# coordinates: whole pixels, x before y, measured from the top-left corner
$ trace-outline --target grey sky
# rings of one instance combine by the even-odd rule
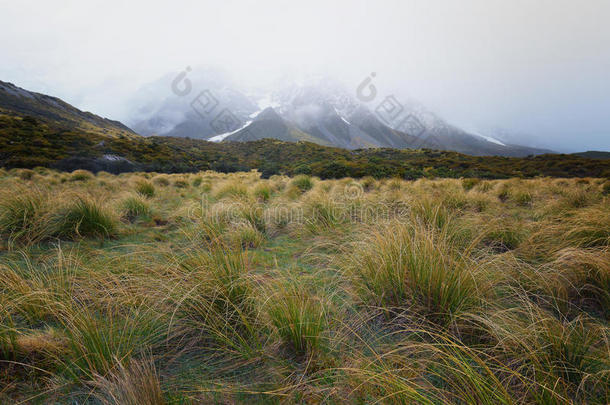
[[[528,143],[564,151],[610,149],[610,0],[509,0],[415,1],[406,0],[244,1],[100,1],[92,0],[56,1],[0,0],[0,78],[26,88],[59,96],[79,107],[116,119],[124,119],[124,101],[135,89],[169,72],[197,65],[221,66],[248,83],[263,82],[286,72],[313,72],[333,75],[354,86],[372,71],[377,73],[376,83],[381,93],[416,98],[451,122],[468,129],[483,132],[497,128],[520,134]]]

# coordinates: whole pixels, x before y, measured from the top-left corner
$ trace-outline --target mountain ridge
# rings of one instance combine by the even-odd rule
[[[0,81],[0,113],[7,115],[20,116],[31,116],[46,123],[66,129],[75,130],[112,137],[125,136],[129,137],[138,136],[135,132],[121,122],[101,117],[90,112],[82,111],[60,99],[49,95],[29,91],[8,82]]]
[[[204,71],[190,73],[189,80],[193,88],[204,90],[195,97],[205,94],[204,100],[207,106],[212,101],[219,105],[218,109],[228,110],[234,121],[233,127],[222,131],[213,126],[216,112],[209,114],[197,114],[192,102],[188,103],[185,97],[170,93],[170,75],[148,85],[158,90],[148,92],[160,95],[157,101],[149,100],[150,104],[156,105],[147,116],[133,122],[132,127],[144,135],[179,136],[216,141],[240,141],[269,138],[288,140],[303,140],[350,149],[382,147],[405,148],[430,148],[448,150],[480,156],[492,155],[521,157],[553,152],[549,150],[503,143],[484,136],[469,133],[454,125],[448,123],[422,106],[412,101],[402,104],[394,98],[388,107],[388,97],[373,109],[350,94],[343,85],[329,78],[322,78],[306,83],[295,84],[288,81],[275,90],[244,91],[226,77],[213,70],[208,78]],[[281,130],[277,120],[264,123],[251,117],[271,106],[292,131]],[[389,109],[404,111],[407,119],[386,116]]]

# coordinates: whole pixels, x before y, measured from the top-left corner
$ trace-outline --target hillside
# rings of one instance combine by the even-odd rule
[[[584,152],[581,152],[572,154],[574,155],[591,159],[610,159],[610,152],[598,151],[588,151]]]
[[[245,171],[257,169],[266,177],[276,174],[309,174],[325,178],[373,176],[377,178],[386,177],[399,177],[409,179],[424,177],[472,177],[495,178],[548,176],[565,177],[610,177],[610,160],[601,161],[570,155],[542,155],[529,158],[477,157],[446,151],[379,148],[351,150],[325,146],[309,142],[290,142],[268,139],[249,142],[228,142],[218,143],[192,139],[168,137],[111,137],[65,129],[30,118],[0,116],[0,166],[8,168],[33,168],[37,166],[51,167],[64,170],[87,169],[96,172],[102,170],[116,173],[130,171],[191,172],[210,169],[225,172]]]
[[[38,121],[65,130],[73,130],[110,137],[126,136],[131,137],[137,136],[131,129],[119,122],[103,118],[92,113],[82,111],[56,97],[29,91],[16,86],[11,83],[0,81],[0,114],[9,116],[26,117],[33,117]]]
[[[484,157],[439,150],[443,146],[432,143],[421,145],[424,149],[407,149],[414,138],[384,125],[365,109],[356,110],[347,120],[341,119],[341,111],[327,106],[322,122],[309,115],[289,111],[282,114],[269,107],[260,112],[244,127],[225,136],[220,143],[190,138],[161,136],[141,137],[120,123],[81,111],[56,98],[30,92],[2,82],[0,94],[0,166],[8,168],[32,168],[40,166],[65,170],[84,169],[117,173],[132,171],[191,172],[210,169],[225,172],[258,170],[266,177],[276,174],[311,174],[322,178],[357,177],[398,177],[409,179],[424,177],[474,177],[495,178],[547,176],[566,177],[610,177],[610,160],[602,161],[581,156],[548,154],[524,158],[489,156]],[[363,129],[395,147],[384,148],[365,135]],[[332,147],[340,138],[349,144],[349,148]],[[439,139],[442,133],[437,131],[437,136],[428,139]],[[496,155],[490,149],[488,155]]]

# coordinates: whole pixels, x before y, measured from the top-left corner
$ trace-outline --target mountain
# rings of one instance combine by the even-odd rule
[[[78,109],[56,97],[33,92],[18,87],[11,83],[0,81],[0,115],[20,117],[32,117],[41,122],[65,130],[73,130],[110,137],[131,137],[138,136],[131,129],[119,122],[100,117],[89,112],[84,112]]]
[[[395,176],[408,179],[423,177],[471,177],[494,178],[546,176],[571,177],[610,177],[610,160],[600,160],[572,155],[544,155],[526,158],[488,157],[484,159],[455,152],[423,149],[377,147],[352,149],[325,146],[320,143],[345,142],[352,146],[373,141],[399,145],[417,141],[416,137],[393,129],[380,122],[376,114],[360,106],[351,110],[330,99],[313,103],[317,110],[311,110],[311,92],[303,93],[291,103],[267,102],[273,106],[251,114],[248,121],[235,130],[219,135],[230,142],[212,142],[181,137],[159,136],[142,137],[130,131],[122,124],[83,112],[56,98],[28,91],[0,81],[0,168],[27,168],[48,167],[64,170],[86,169],[94,172],[105,171],[116,173],[132,171],[184,172],[210,169],[225,172],[258,170],[266,177],[276,174],[307,174],[325,178],[373,176],[377,178]],[[258,139],[264,134],[280,139]]]
[[[146,100],[129,121],[137,132],[146,135],[180,136],[215,141],[247,141],[270,138],[288,141],[307,141],[349,149],[370,148],[424,148],[448,150],[479,156],[494,155],[519,157],[547,153],[552,151],[506,143],[486,136],[470,133],[448,123],[416,102],[401,103],[395,98],[388,97],[371,106],[361,102],[335,80],[325,78],[297,84],[289,81],[282,84],[273,90],[244,90],[221,73],[204,69],[198,73],[190,72],[186,75],[192,87],[198,89],[186,97],[174,94],[170,91],[173,81],[180,75],[169,75],[143,88],[137,98]],[[228,125],[220,126],[215,124],[224,111]],[[214,106],[218,106],[211,113],[205,113]]]
[[[600,151],[587,151],[585,152],[574,153],[571,155],[575,155],[581,157],[592,159],[610,159],[610,152]]]
[[[268,138],[291,142],[306,141],[317,143],[322,145],[331,146],[331,143],[324,139],[313,136],[307,133],[303,132],[291,123],[283,118],[271,107],[267,108],[253,116],[252,120],[247,122],[245,126],[233,132],[222,135],[215,136],[210,139],[212,141],[232,141],[245,142]]]
[[[127,102],[130,107],[126,123],[138,133],[145,136],[161,135],[205,139],[237,129],[249,120],[249,116],[259,110],[258,106],[242,93],[235,89],[239,87],[224,72],[213,69],[198,69],[193,72],[189,67],[184,73],[169,74],[140,88]]]

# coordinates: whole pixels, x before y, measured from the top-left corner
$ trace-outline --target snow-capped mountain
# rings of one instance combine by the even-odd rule
[[[470,133],[450,124],[417,102],[400,102],[394,97],[387,97],[375,103],[363,103],[336,81],[327,78],[302,84],[286,83],[274,91],[243,90],[224,75],[216,71],[203,70],[196,73],[187,71],[165,77],[143,88],[134,99],[135,104],[143,100],[128,122],[134,130],[144,135],[161,135],[197,138],[218,142],[237,141],[249,141],[266,138],[272,138],[288,141],[307,141],[350,149],[387,147],[394,148],[426,148],[448,150],[474,155],[522,156],[549,152],[544,150],[509,144],[481,134]],[[159,89],[166,89],[160,95]]]
[[[137,132],[145,136],[159,135],[207,139],[220,134],[226,129],[233,131],[247,122],[249,115],[258,111],[258,106],[249,98],[236,89],[238,87],[222,72],[209,69],[182,72],[184,77],[179,77],[180,73],[169,74],[141,88],[127,104],[133,106],[127,121],[128,125]]]

